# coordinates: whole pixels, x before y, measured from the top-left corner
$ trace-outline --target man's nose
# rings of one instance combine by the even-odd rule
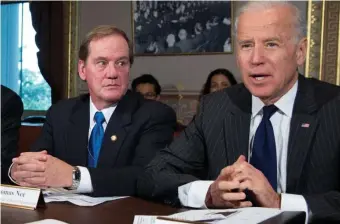
[[[109,63],[108,67],[107,68],[107,74],[106,72],[107,78],[109,78],[114,79],[118,77],[118,73],[114,63]]]
[[[257,46],[254,47],[251,55],[251,59],[250,59],[252,64],[254,65],[258,65],[263,63],[264,61],[264,50],[262,46],[257,45]]]

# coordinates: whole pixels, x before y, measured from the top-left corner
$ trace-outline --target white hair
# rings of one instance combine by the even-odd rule
[[[238,23],[240,15],[248,11],[254,11],[268,9],[280,6],[284,6],[289,7],[292,9],[293,15],[293,19],[296,32],[296,37],[294,38],[297,42],[298,41],[306,35],[306,26],[305,26],[303,17],[301,12],[295,5],[288,1],[261,1],[263,2],[255,1],[250,1],[240,8],[237,12],[234,27],[234,31],[235,37],[237,34]]]

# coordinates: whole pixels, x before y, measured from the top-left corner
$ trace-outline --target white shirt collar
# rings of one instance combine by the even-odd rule
[[[293,109],[294,104],[297,92],[298,86],[298,81],[296,81],[293,87],[283,96],[275,103],[274,104],[279,110],[287,116],[291,118],[292,117]],[[259,98],[252,95],[252,119],[260,112],[265,105],[264,104]]]
[[[108,123],[111,117],[117,106],[117,104],[115,104],[111,105],[111,106],[101,110],[101,111],[103,114],[105,118],[105,122]],[[91,96],[90,99],[90,120],[94,122],[95,122],[94,120],[94,116],[97,111],[99,111],[95,106],[93,102]]]

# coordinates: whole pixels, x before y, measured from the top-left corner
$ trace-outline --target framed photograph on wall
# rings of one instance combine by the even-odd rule
[[[132,27],[134,51],[134,55],[143,55],[150,56],[155,55],[204,54],[232,53],[232,26],[232,1],[139,1],[132,1]]]

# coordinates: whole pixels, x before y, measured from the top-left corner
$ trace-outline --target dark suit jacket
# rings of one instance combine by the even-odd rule
[[[215,180],[223,168],[234,163],[240,155],[248,156],[249,142],[249,132],[251,117],[251,95],[242,83],[226,90],[208,95],[202,101],[199,112],[193,121],[179,137],[167,148],[161,151],[147,167],[145,172],[138,182],[138,192],[140,196],[161,200],[165,202],[174,204],[178,203],[177,188],[182,185],[199,179],[206,180]],[[340,88],[314,79],[307,79],[300,75],[297,95],[294,104],[293,115],[290,126],[290,132],[288,150],[287,173],[287,193],[302,194],[305,198],[315,220],[319,219],[340,220]],[[309,124],[309,127],[302,127],[302,124]]]
[[[89,168],[91,178],[95,196],[113,195],[118,196],[135,194],[135,186],[137,178],[141,173],[144,166],[148,164],[158,150],[163,148],[172,141],[176,123],[176,116],[172,108],[159,102],[144,99],[140,94],[133,93],[129,91],[127,93],[118,104],[108,123],[105,133],[99,157],[97,168]],[[79,97],[61,101],[50,108],[47,114],[45,123],[43,127],[42,134],[32,147],[32,151],[39,151],[46,148],[50,154],[74,166],[87,166],[88,150],[89,114],[89,95],[84,95]],[[118,140],[112,142],[111,138],[115,134]]]
[[[19,131],[21,124],[21,117],[23,113],[23,104],[20,97],[13,91],[6,87],[1,84],[1,183],[10,183],[8,176],[8,169],[12,162],[12,160],[16,155],[18,151]]]

